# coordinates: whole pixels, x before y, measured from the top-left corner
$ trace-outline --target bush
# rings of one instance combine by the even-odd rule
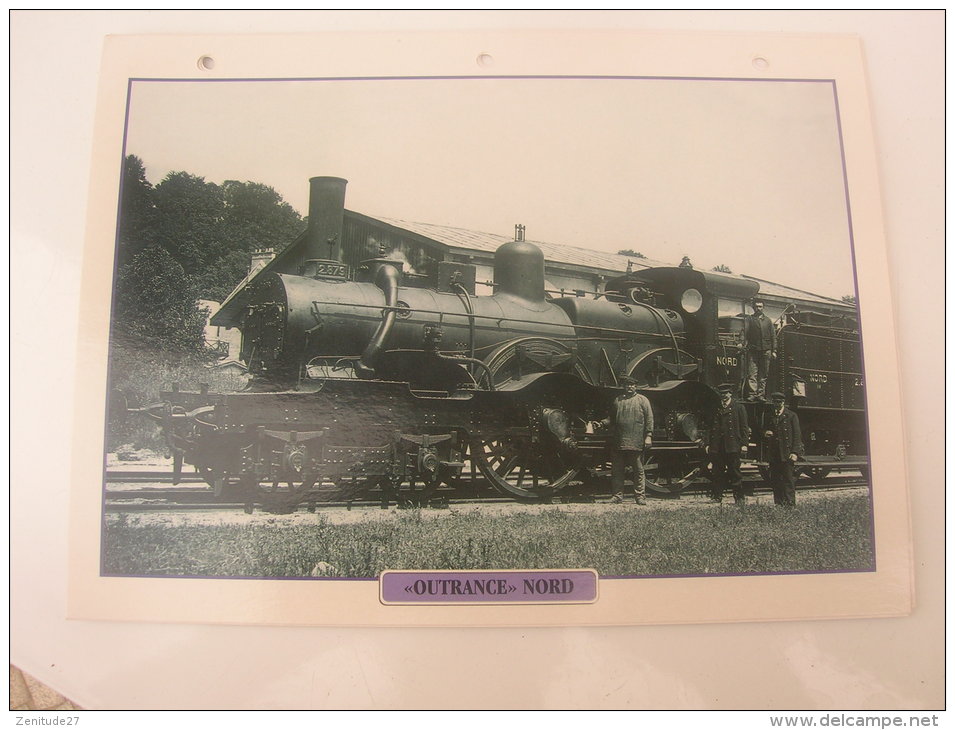
[[[163,391],[169,391],[174,383],[178,383],[183,391],[198,391],[201,384],[208,384],[212,392],[234,392],[244,384],[231,375],[209,368],[212,358],[202,354],[170,351],[144,347],[121,338],[113,338],[110,349],[109,401],[106,450],[110,452],[126,444],[133,450],[149,449],[168,456],[169,452],[159,426],[145,415],[126,413],[126,407],[141,407],[159,402]]]

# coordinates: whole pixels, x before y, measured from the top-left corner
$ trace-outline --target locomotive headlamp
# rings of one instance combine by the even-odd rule
[[[701,293],[696,288],[689,288],[683,292],[681,299],[681,306],[684,311],[690,314],[694,314],[702,307],[703,301]]]

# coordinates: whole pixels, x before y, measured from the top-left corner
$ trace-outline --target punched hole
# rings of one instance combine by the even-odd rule
[[[763,57],[758,56],[753,58],[752,65],[757,69],[762,70],[768,68],[769,64],[768,60]]]
[[[203,55],[198,59],[197,64],[198,68],[201,70],[209,71],[214,69],[215,65],[215,60],[211,56]]]
[[[477,64],[482,67],[488,67],[494,65],[494,57],[487,53],[480,53],[476,59]]]

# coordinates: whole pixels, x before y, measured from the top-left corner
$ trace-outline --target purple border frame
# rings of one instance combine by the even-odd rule
[[[862,321],[862,309],[859,294],[854,232],[842,122],[836,80],[832,78],[783,78],[675,76],[593,75],[430,75],[426,76],[371,76],[227,78],[128,77],[121,157],[114,246],[118,248],[123,187],[123,172],[126,153],[130,111],[134,83],[247,83],[360,81],[419,81],[452,80],[465,82],[472,80],[568,80],[679,81],[786,83],[822,83],[831,85],[840,153],[854,287],[856,292],[860,343],[862,350],[862,368],[863,382],[867,382]],[[812,570],[759,573],[636,575],[599,576],[603,580],[712,577],[745,577],[767,575],[810,575],[875,572],[877,568],[874,511],[874,474],[870,461],[868,490],[869,502],[869,529],[872,561],[869,569],[816,571]],[[229,576],[112,574],[106,572],[106,528],[104,519],[101,523],[100,556],[100,577],[247,580],[291,580],[378,581],[379,577],[357,578],[319,578],[288,576]],[[109,414],[107,401],[104,405],[104,421],[103,486],[101,500],[101,515],[106,515],[106,426]],[[871,453],[871,431],[869,422],[868,393],[866,389],[865,398],[865,414],[867,453]],[[110,323],[112,328],[115,300],[111,296]],[[115,293],[117,271],[114,265],[112,289]],[[107,385],[111,380],[110,364],[107,358]],[[542,571],[516,571],[537,573]],[[419,571],[430,574],[436,571]]]

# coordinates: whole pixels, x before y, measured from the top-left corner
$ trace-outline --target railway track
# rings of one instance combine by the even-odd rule
[[[135,470],[106,470],[106,483],[125,483],[134,484],[138,483],[149,484],[170,484],[172,480],[172,472],[168,470],[143,471]],[[198,473],[184,473],[180,479],[180,483],[187,483],[204,484],[203,478]]]
[[[110,512],[188,511],[243,509],[244,503],[231,496],[216,498],[211,488],[198,486],[168,486],[164,485],[126,489],[115,487],[105,490],[106,510]],[[393,500],[386,503],[372,491],[372,497],[349,500],[334,497],[334,488],[314,489],[313,499],[302,503],[310,509],[317,507],[362,507],[395,504]],[[816,484],[806,480],[797,480],[797,488],[801,491],[841,491],[865,486],[869,483],[858,475],[844,476],[829,476]],[[497,504],[513,502],[510,498],[502,496],[470,497],[455,496],[451,489],[435,491],[428,503],[436,506],[470,504]],[[171,482],[171,474],[167,472],[137,472],[138,479],[129,479],[130,472],[113,472],[107,476],[107,484],[159,484]],[[559,495],[552,503],[583,503],[601,501],[610,495],[603,490],[587,495]],[[772,491],[762,486],[762,479],[755,472],[744,475],[744,484],[750,485],[756,494],[768,494]],[[683,491],[681,495],[694,496],[705,494],[709,483],[701,480]],[[196,477],[180,482],[202,484],[201,478]],[[662,497],[650,493],[649,497],[664,500],[680,499],[677,497]]]

